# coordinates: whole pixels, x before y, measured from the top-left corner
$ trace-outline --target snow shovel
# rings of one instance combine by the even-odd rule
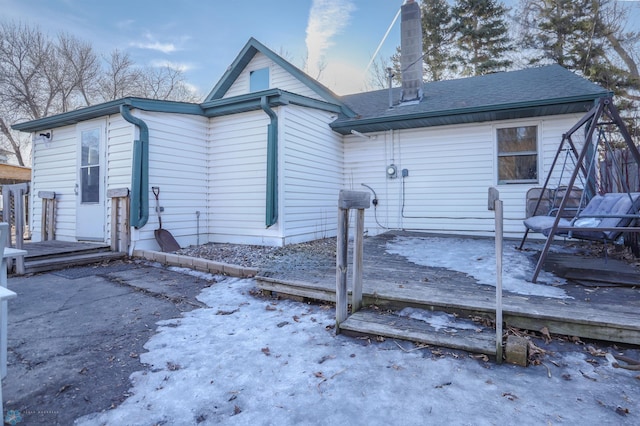
[[[172,252],[180,249],[180,246],[170,232],[162,228],[161,211],[159,203],[159,195],[160,191],[159,187],[152,187],[152,191],[155,197],[156,201],[156,209],[158,216],[159,228],[154,231],[155,238],[161,248],[162,252]]]

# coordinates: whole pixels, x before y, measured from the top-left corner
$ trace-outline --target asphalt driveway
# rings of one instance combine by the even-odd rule
[[[143,262],[130,261],[97,266],[80,267],[23,277],[11,277],[7,286],[18,294],[17,298],[9,301],[8,350],[8,375],[2,382],[4,401],[4,420],[8,420],[7,413],[11,415],[14,424],[35,425],[71,425],[75,419],[86,414],[110,409],[125,400],[130,385],[129,374],[141,369],[139,354],[144,351],[143,346],[156,331],[156,321],[177,317],[183,312],[202,306],[195,298],[202,289],[214,283],[207,280],[149,265]]]

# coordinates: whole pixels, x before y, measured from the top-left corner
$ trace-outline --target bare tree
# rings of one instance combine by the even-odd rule
[[[90,43],[84,42],[66,33],[63,33],[58,36],[58,42],[56,46],[56,51],[60,64],[57,69],[65,72],[60,80],[67,83],[61,85],[62,107],[63,111],[67,111],[82,106],[87,106],[92,104],[92,100],[95,99],[96,85],[97,80],[101,72],[101,68],[98,57]]]
[[[3,34],[0,38],[0,89],[0,101],[5,105],[7,110],[19,111],[25,118],[40,118],[49,114],[55,96],[55,90],[48,86],[48,78],[45,72],[52,52],[51,44],[40,30],[32,28],[19,24],[0,24],[0,30]]]
[[[636,31],[629,31],[626,27],[629,21],[629,7],[613,0],[521,0],[519,14],[520,18],[521,44],[529,53],[531,63],[557,63],[601,85],[615,94],[618,107],[623,113],[631,132],[640,135],[640,123],[637,116],[638,104],[640,100],[640,80],[639,67],[640,33]]]
[[[167,100],[196,102],[197,95],[186,82],[183,70],[171,66],[140,68],[126,52],[115,50],[101,61],[91,45],[67,33],[60,33],[53,39],[37,28],[22,23],[0,22],[0,148],[12,152],[20,165],[24,165],[23,153],[28,149],[30,141],[27,136],[11,131],[11,124],[20,121],[33,120],[102,102],[133,96]]]
[[[368,79],[365,86],[365,90],[372,90],[383,89],[388,86],[386,77],[387,73],[386,68],[391,66],[390,62],[381,57],[377,57],[371,64],[368,71]]]
[[[617,2],[611,2],[603,0],[603,8],[600,17],[606,30],[605,35],[610,47],[607,56],[607,62],[621,70],[624,75],[625,84],[620,87],[620,95],[632,101],[640,101],[640,32],[635,30],[631,31],[626,28],[628,21],[629,6],[625,6]]]
[[[24,145],[19,138],[13,135],[10,129],[10,124],[19,119],[37,119],[47,115],[51,112],[56,94],[56,89],[49,86],[50,78],[45,72],[52,52],[51,44],[39,29],[20,24],[10,23],[0,23],[0,132],[1,138],[0,145],[14,153],[20,166],[25,166],[21,150]]]
[[[25,166],[25,162],[22,153],[22,149],[26,148],[27,143],[28,139],[26,138],[21,139],[14,136],[5,119],[8,116],[4,114],[0,114],[0,134],[2,134],[3,139],[6,139],[6,144],[4,140],[2,146],[3,149],[10,148],[6,150],[15,155],[17,163],[21,166]]]
[[[156,99],[178,101],[188,101],[193,102],[197,101],[195,93],[188,87],[181,69],[167,65],[162,67],[147,68],[140,73],[137,90],[140,96]]]
[[[134,62],[127,53],[116,49],[112,51],[109,57],[105,59],[107,63],[107,67],[98,84],[99,88],[99,100],[103,102],[122,98],[128,96],[138,96],[137,87],[138,83],[141,77],[140,72],[135,66]]]

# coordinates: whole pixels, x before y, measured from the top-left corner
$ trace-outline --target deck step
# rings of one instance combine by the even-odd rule
[[[592,281],[604,286],[611,285],[629,286],[631,287],[640,286],[640,278],[639,269],[624,261],[604,257],[594,258],[590,258],[588,262],[572,254],[562,253],[550,253],[542,268],[564,278],[581,282],[586,281]]]
[[[105,251],[77,253],[55,257],[40,258],[34,260],[29,258],[25,259],[25,273],[32,273],[41,272],[64,269],[73,266],[85,265],[98,262],[122,259],[126,257],[126,253]]]
[[[72,248],[68,248],[64,245],[59,247],[54,246],[52,247],[36,248],[32,245],[25,247],[27,254],[24,259],[27,261],[38,261],[48,259],[56,259],[62,256],[73,255],[71,254],[85,255],[99,253],[108,253],[111,251],[109,246],[89,244],[78,244]]]
[[[495,330],[476,324],[469,320],[460,319],[443,312],[432,312],[424,310],[412,309],[410,316],[402,316],[395,314],[363,309],[349,316],[340,326],[340,330],[346,334],[359,335],[380,336],[463,350],[470,352],[495,356],[496,350]]]

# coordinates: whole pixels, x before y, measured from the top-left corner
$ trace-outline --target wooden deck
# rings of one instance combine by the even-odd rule
[[[629,263],[603,259],[552,255],[546,264],[549,269],[555,269],[582,283],[571,281],[561,287],[571,297],[563,299],[516,294],[505,291],[503,295],[503,317],[507,326],[538,331],[545,327],[552,333],[585,338],[640,345],[640,270]],[[422,237],[427,235],[404,232],[393,232],[365,239],[363,297],[365,306],[374,305],[382,309],[396,310],[407,306],[458,314],[462,318],[469,316],[481,316],[493,318],[495,313],[495,287],[480,284],[473,278],[461,272],[446,269],[416,265],[400,255],[386,253],[386,244],[398,235]],[[318,259],[309,267],[289,268],[267,267],[257,275],[258,286],[265,291],[323,301],[335,302],[335,258]],[[456,248],[451,246],[451,255],[455,256]],[[355,316],[354,321],[362,319]]]
[[[52,270],[63,269],[67,267],[80,265],[126,257],[126,253],[116,253],[111,251],[109,245],[96,243],[56,241],[44,241],[42,242],[26,242],[23,247],[27,252],[25,259],[25,272],[30,273],[43,272]]]

